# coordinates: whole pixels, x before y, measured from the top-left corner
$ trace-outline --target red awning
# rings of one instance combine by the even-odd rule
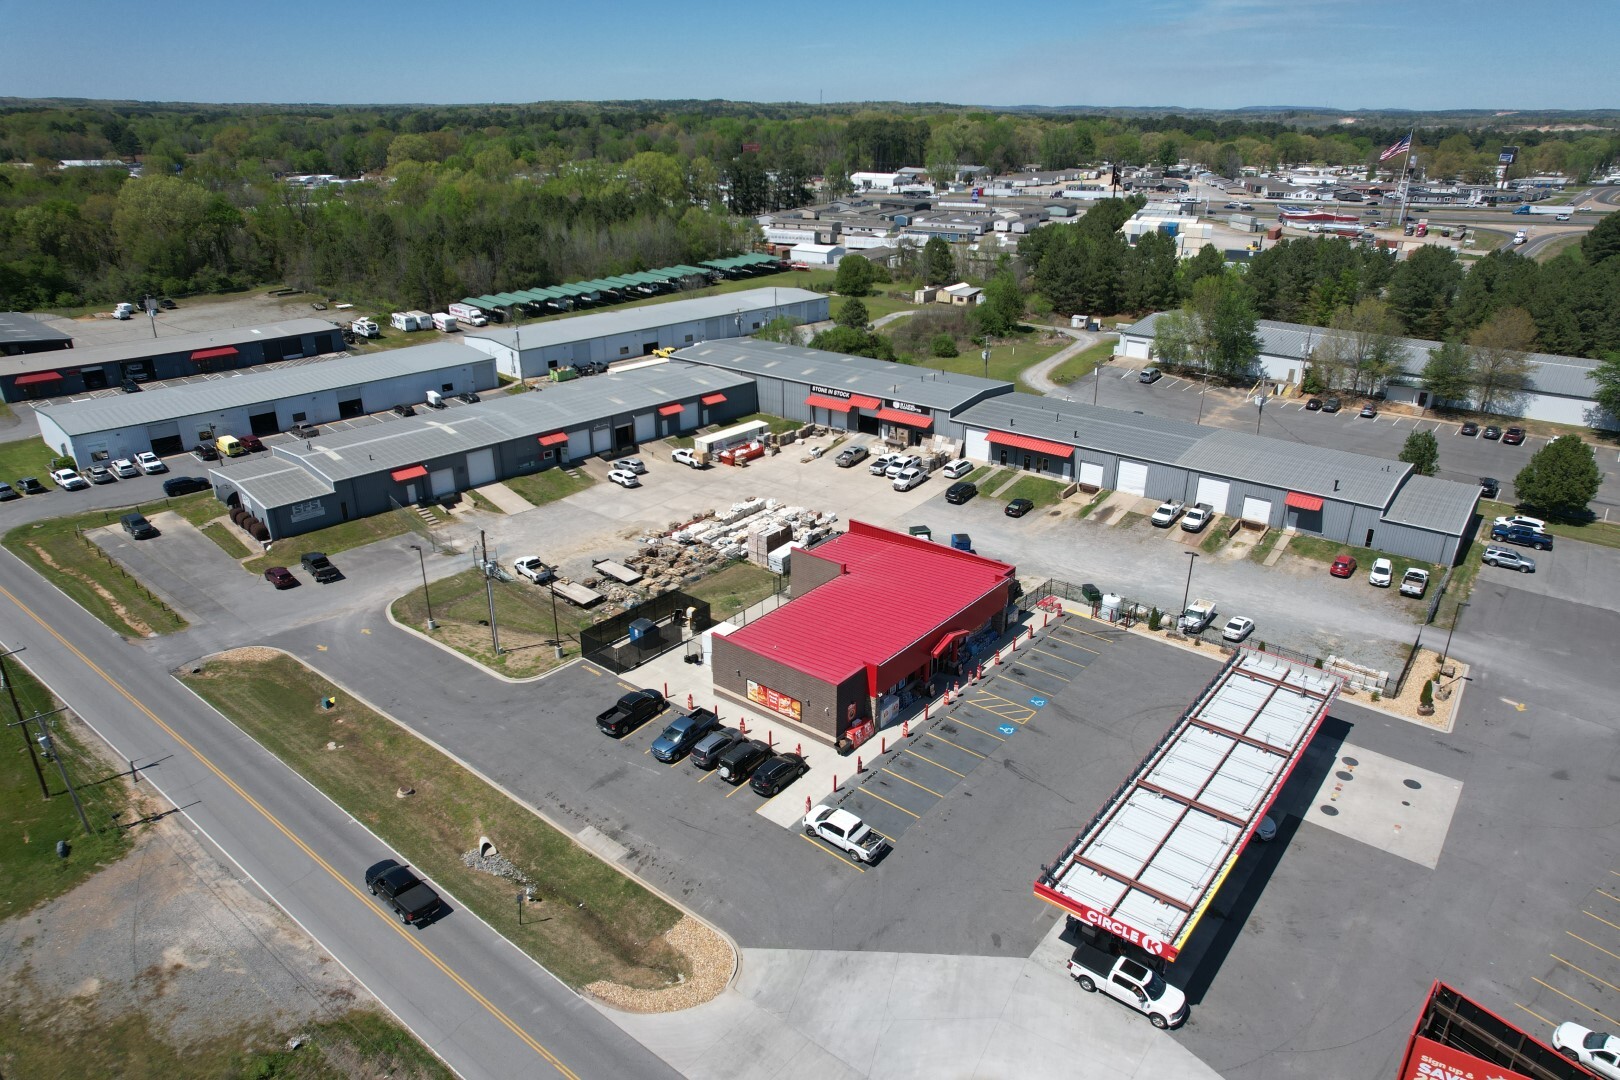
[[[881,399],[863,395],[856,395],[852,394],[849,399],[850,403],[856,407],[866,409],[877,409],[881,407]]]
[[[682,414],[684,407],[679,403],[672,403],[658,407],[658,414],[662,416],[672,416]]]
[[[56,371],[30,373],[18,376],[15,380],[15,385],[21,386],[41,384],[61,381],[62,375]]]
[[[826,408],[833,411],[844,413],[849,412],[852,406],[850,400],[830,397],[824,395],[812,394],[805,399],[805,403],[810,406]]]
[[[197,361],[234,356],[238,355],[238,351],[235,347],[226,346],[195,351],[191,354],[190,360]]]
[[[889,408],[881,408],[876,414],[878,419],[920,429],[931,428],[933,421],[931,417]]]
[[[711,406],[726,402],[726,395],[722,393],[715,393],[706,395],[700,398],[701,404],[705,406]]]
[[[391,471],[391,478],[399,483],[428,476],[428,470],[421,464],[398,469]]]
[[[1293,492],[1289,492],[1285,498],[1285,505],[1308,511],[1321,511],[1325,502],[1321,497]]]
[[[1023,435],[990,430],[987,435],[988,442],[993,445],[1007,446],[1063,458],[1071,458],[1076,448],[1070,445],[1039,439]]]
[[[565,432],[554,432],[537,437],[539,444],[543,446],[554,446],[568,442],[569,437]]]
[[[937,659],[949,649],[955,642],[966,638],[969,633],[965,630],[957,630],[944,635],[931,651],[931,656]]]

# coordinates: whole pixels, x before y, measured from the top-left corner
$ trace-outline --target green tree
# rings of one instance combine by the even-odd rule
[[[1593,395],[1599,411],[1590,418],[1590,425],[1596,430],[1613,430],[1616,424],[1620,422],[1620,352],[1613,352],[1608,354],[1598,366],[1588,374],[1596,385]]]
[[[860,355],[891,361],[896,359],[892,344],[886,336],[851,327],[835,326],[816,335],[810,342],[810,348],[853,355]]]
[[[948,333],[941,332],[935,335],[930,341],[930,351],[933,356],[939,358],[953,358],[960,354],[954,337]]]
[[[1178,262],[1174,240],[1164,233],[1154,231],[1142,235],[1126,255],[1121,292],[1121,302],[1126,310],[1147,313],[1172,306],[1179,300]]]
[[[1472,356],[1468,348],[1458,342],[1447,342],[1431,351],[1421,375],[1422,386],[1431,394],[1431,404],[1436,407],[1467,405],[1475,381]]]
[[[1415,473],[1425,476],[1431,476],[1437,471],[1439,450],[1437,439],[1432,431],[1425,430],[1410,432],[1398,457],[1400,461],[1413,465]]]
[[[1192,352],[1195,360],[1208,371],[1226,380],[1236,380],[1252,374],[1261,344],[1257,330],[1257,320],[1244,282],[1235,272],[1228,272],[1216,277],[1207,277],[1196,284],[1187,308],[1196,327]]]
[[[1190,297],[1194,285],[1204,278],[1224,273],[1226,267],[1224,254],[1211,244],[1204,244],[1192,258],[1182,263],[1179,269],[1180,275],[1181,292],[1183,296]]]
[[[1190,314],[1182,309],[1160,313],[1154,322],[1155,338],[1153,351],[1156,358],[1168,365],[1185,366],[1191,361],[1197,329],[1194,321]]]
[[[869,314],[866,306],[859,298],[851,297],[841,302],[836,315],[836,322],[839,326],[860,329],[864,330],[869,322]]]
[[[839,263],[834,280],[834,290],[844,296],[855,297],[867,295],[871,290],[874,274],[871,262],[863,256],[855,255],[845,255]]]
[[[929,238],[923,249],[923,271],[925,283],[934,286],[952,284],[956,276],[955,258],[949,243],[938,236]]]
[[[1529,354],[1535,343],[1535,326],[1528,313],[1522,308],[1504,308],[1469,335],[1477,407],[1482,412],[1514,411],[1526,385],[1530,371]]]
[[[1581,240],[1581,251],[1586,263],[1590,266],[1596,266],[1620,254],[1620,216],[1611,213],[1603,215],[1598,222]]]
[[[1013,274],[1009,272],[1002,272],[993,277],[984,290],[984,302],[973,308],[973,315],[983,334],[993,336],[1006,336],[1015,332],[1024,313],[1024,295]]]
[[[778,316],[767,323],[752,335],[753,339],[785,344],[799,344],[798,328],[802,325],[800,321],[787,316]]]
[[[1387,297],[1390,306],[1410,335],[1439,341],[1451,321],[1451,310],[1462,280],[1462,269],[1451,249],[1427,245],[1419,248],[1396,267],[1390,280]]]
[[[1382,301],[1370,298],[1335,311],[1328,329],[1313,354],[1313,364],[1320,367],[1322,376],[1329,385],[1342,385],[1346,380],[1355,392],[1373,393],[1397,371],[1402,349],[1398,336],[1399,326]]]
[[[1521,504],[1543,511],[1550,516],[1572,518],[1586,514],[1588,505],[1597,492],[1601,479],[1592,448],[1577,436],[1565,435],[1553,440],[1537,451],[1515,479],[1515,487]]]

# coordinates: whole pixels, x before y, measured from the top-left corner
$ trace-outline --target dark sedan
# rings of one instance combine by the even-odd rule
[[[45,494],[48,490],[36,477],[22,477],[17,482],[15,487],[25,495]]]
[[[809,771],[809,764],[798,754],[786,753],[772,757],[757,768],[750,779],[750,785],[755,792],[764,796],[774,796]]]
[[[1480,431],[1479,425],[1474,422],[1464,422],[1459,430],[1459,435],[1470,437],[1474,437],[1478,435]]]
[[[1312,397],[1306,403],[1304,408],[1308,411],[1317,411],[1323,409],[1323,402],[1321,398]]]
[[[1007,517],[1022,517],[1035,507],[1033,502],[1026,498],[1015,498],[1008,503],[1004,512]]]
[[[1500,439],[1502,432],[1500,428],[1494,425],[1483,428],[1482,438],[1489,440],[1495,440]]]
[[[207,443],[200,443],[193,448],[193,454],[202,461],[215,461],[219,459],[219,455],[215,446]]]
[[[1496,499],[1499,493],[1500,484],[1496,478],[1488,477],[1479,477],[1482,497],[1488,499]]]
[[[7,501],[19,498],[19,494],[11,485],[0,482],[0,501]]]
[[[1328,413],[1337,413],[1341,407],[1341,402],[1339,398],[1335,397],[1330,397],[1324,401],[1321,407],[1321,411]]]

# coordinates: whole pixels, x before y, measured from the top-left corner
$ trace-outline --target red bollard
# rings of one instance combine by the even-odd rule
[[[902,737],[909,737],[909,718],[903,722]]]
[[[881,742],[880,753],[886,753],[886,736],[883,736]]]
[[[832,778],[832,786],[831,790],[835,792],[838,790],[838,778],[835,773]]]
[[[1046,626],[1049,620],[1050,614],[1049,612],[1043,610],[1043,622],[1042,624],[1043,628]]]
[[[1029,635],[1029,639],[1032,643],[1035,635],[1035,630],[1033,626],[1028,627]]]
[[[926,722],[929,718],[931,703],[925,702],[925,720]]]
[[[1015,631],[1015,635],[1012,641],[1011,646],[1012,650],[1015,651],[1017,650],[1019,641],[1019,636]]]
[[[746,717],[741,717],[738,724],[740,733],[745,735],[747,734]]]
[[[795,745],[795,752],[798,756],[803,757],[802,743]]]
[[[689,693],[687,696],[688,702],[688,712],[692,711],[694,707],[694,702],[693,695]]]
[[[857,775],[865,770],[863,764],[862,759],[859,755],[857,758]]]
[[[774,734],[772,729],[768,729],[767,736],[767,744],[774,749]]]
[[[808,795],[805,800],[805,812],[808,816],[812,808],[811,799]]]
[[[667,701],[668,695],[668,690],[667,681],[663,685],[663,695]]]

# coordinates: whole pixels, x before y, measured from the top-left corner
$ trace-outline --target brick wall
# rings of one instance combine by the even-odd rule
[[[780,693],[796,699],[801,703],[801,728],[829,743],[834,741],[850,726],[848,708],[855,705],[855,721],[860,722],[871,714],[870,700],[866,695],[866,676],[862,670],[840,685],[824,682],[775,659],[761,656],[738,646],[725,637],[717,635],[711,639],[711,660],[715,690],[759,716],[781,721],[783,730],[790,730],[790,720],[748,700],[747,683],[750,679]]]
[[[842,572],[842,563],[819,556],[813,551],[798,549],[793,553],[790,583],[792,598],[800,597],[814,588],[840,576]]]

